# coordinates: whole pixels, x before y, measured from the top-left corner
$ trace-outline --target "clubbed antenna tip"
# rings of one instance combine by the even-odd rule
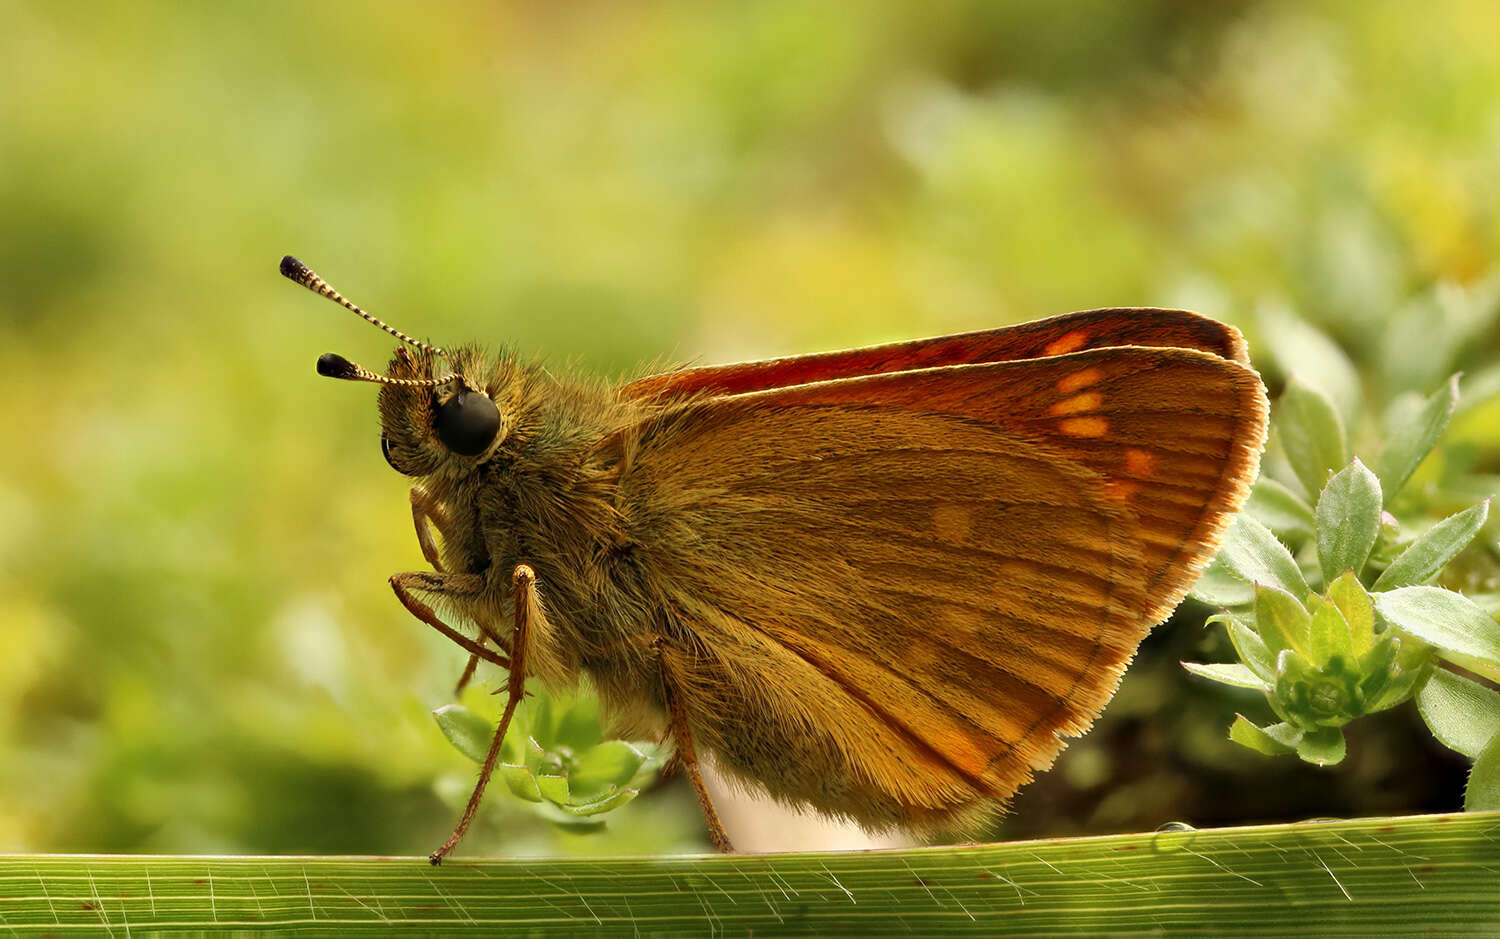
[[[320,376],[349,380],[358,380],[364,370],[347,359],[337,354],[329,352],[320,356],[317,361],[317,371]],[[295,265],[295,259],[288,257],[283,263],[283,273],[287,267],[286,261],[292,261]]]
[[[282,275],[294,281],[301,283],[306,283],[312,273],[306,265],[291,255],[286,255],[281,260],[279,268]]]

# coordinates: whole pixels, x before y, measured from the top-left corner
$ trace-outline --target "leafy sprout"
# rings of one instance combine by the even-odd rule
[[[541,693],[524,701],[504,740],[496,773],[514,795],[532,804],[548,822],[574,829],[596,828],[603,824],[600,816],[631,801],[663,766],[658,746],[648,742],[604,739],[597,700],[591,694],[561,699]],[[479,764],[485,759],[494,730],[490,721],[459,703],[440,707],[432,713],[441,731],[456,748]]]
[[[1412,699],[1437,740],[1476,761],[1465,800],[1469,810],[1500,807],[1500,694],[1488,683],[1500,680],[1500,625],[1491,611],[1460,592],[1435,584],[1482,531],[1490,513],[1487,499],[1406,535],[1390,506],[1422,509],[1421,497],[1403,497],[1403,489],[1442,436],[1459,403],[1457,375],[1426,398],[1401,396],[1386,410],[1384,444],[1371,467],[1351,455],[1344,423],[1332,399],[1312,384],[1291,379],[1277,407],[1269,472],[1256,483],[1246,511],[1236,519],[1218,556],[1193,592],[1198,599],[1225,608],[1208,622],[1225,627],[1239,662],[1231,664],[1182,663],[1193,674],[1227,685],[1259,691],[1279,722],[1261,725],[1240,714],[1228,730],[1232,741],[1267,755],[1292,754],[1317,765],[1335,765],[1345,757],[1344,726]]]

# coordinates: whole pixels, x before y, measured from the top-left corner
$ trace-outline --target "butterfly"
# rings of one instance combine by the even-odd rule
[[[472,654],[465,681],[479,660],[507,668],[507,703],[474,793],[452,838],[431,856],[435,864],[453,848],[472,819],[527,681],[565,688],[586,677],[621,724],[664,732],[697,793],[716,846],[731,848],[701,777],[701,761],[786,803],[853,820],[870,829],[960,830],[991,814],[1098,717],[1143,637],[1170,614],[1211,558],[1255,477],[1268,423],[1265,391],[1236,329],[1190,312],[1160,309],[1099,309],[992,330],[843,351],[669,372],[615,385],[552,373],[515,353],[435,347],[403,335],[351,304],[298,261],[284,258],[282,273],[365,317],[402,340],[384,375],[329,354],[318,361],[322,375],[378,383],[384,456],[394,469],[416,480],[411,499],[420,547],[434,570],[396,574],[390,582],[406,608]]]

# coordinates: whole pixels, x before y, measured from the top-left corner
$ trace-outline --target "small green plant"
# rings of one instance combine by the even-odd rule
[[[539,814],[555,824],[575,829],[593,828],[603,824],[602,815],[631,801],[663,765],[656,744],[604,738],[597,699],[584,693],[564,700],[540,693],[524,702],[505,737],[496,773],[514,795],[535,805]],[[456,702],[439,708],[432,713],[442,732],[456,748],[479,764],[484,761],[494,730],[491,721]]]
[[[1275,444],[1246,511],[1235,521],[1220,552],[1193,595],[1225,610],[1208,621],[1224,626],[1240,662],[1232,664],[1182,663],[1193,673],[1224,684],[1261,691],[1279,722],[1262,726],[1239,714],[1229,729],[1230,740],[1267,755],[1293,754],[1316,765],[1336,765],[1345,755],[1344,725],[1415,698],[1421,715],[1439,742],[1476,760],[1465,800],[1469,809],[1500,808],[1500,692],[1447,666],[1454,666],[1491,681],[1500,680],[1500,626],[1491,613],[1461,593],[1433,584],[1478,535],[1489,517],[1487,500],[1407,535],[1388,508],[1440,438],[1457,405],[1457,376],[1426,399],[1399,398],[1386,413],[1386,442],[1372,468],[1351,457],[1339,412],[1324,393],[1294,378],[1280,400],[1274,424]]]

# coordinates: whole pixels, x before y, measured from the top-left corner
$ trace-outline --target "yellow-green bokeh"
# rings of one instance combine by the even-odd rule
[[[390,572],[421,567],[402,481],[380,459],[372,390],[318,380],[311,364],[326,349],[378,366],[390,351],[386,337],[277,277],[279,256],[294,252],[379,316],[437,342],[511,343],[560,367],[616,375],[675,360],[721,361],[980,328],[1093,305],[1187,305],[1256,329],[1257,311],[1286,307],[1374,363],[1382,323],[1413,294],[1439,282],[1476,283],[1500,248],[1500,6],[1490,2],[959,2],[203,3],[0,3],[0,740],[0,850],[425,852],[443,835],[472,768],[438,736],[426,711],[445,700],[463,657],[399,608],[383,582]],[[475,850],[656,851],[702,844],[690,799],[674,789],[631,805],[605,836],[576,839],[498,806]]]

